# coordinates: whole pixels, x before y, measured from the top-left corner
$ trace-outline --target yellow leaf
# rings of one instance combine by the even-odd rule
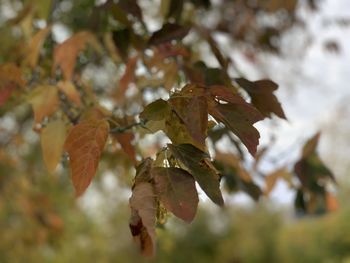
[[[34,119],[36,123],[40,123],[44,118],[45,117],[52,115],[57,109],[59,105],[59,102],[57,89],[55,86],[47,85],[42,85],[44,86],[40,86],[35,90],[34,91],[29,100],[29,103],[32,104],[33,109],[34,113]]]
[[[86,189],[89,185],[97,170],[99,160],[108,137],[109,129],[109,123],[105,120],[88,119],[88,120],[82,122],[72,128],[69,133],[66,139],[64,148],[68,152],[72,179],[77,196],[80,196]]]
[[[63,75],[66,80],[71,80],[72,78],[76,62],[76,59],[79,53],[80,52],[85,49],[86,45],[89,44],[95,48],[99,52],[101,49],[100,45],[95,36],[91,32],[85,31],[81,31],[57,46],[54,51],[54,70],[58,66],[61,68]]]
[[[57,85],[59,89],[60,90],[67,96],[69,100],[70,100],[78,106],[81,106],[81,102],[80,95],[73,83],[70,81],[59,81]]]
[[[49,172],[54,172],[61,158],[64,143],[66,135],[66,128],[65,123],[61,120],[58,120],[51,122],[42,130],[41,135],[41,145],[43,153],[43,157],[46,165]]]

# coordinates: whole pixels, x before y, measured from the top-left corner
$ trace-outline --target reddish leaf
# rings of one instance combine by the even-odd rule
[[[146,182],[142,182],[134,186],[132,195],[129,201],[131,210],[131,217],[129,223],[130,229],[134,239],[139,245],[143,254],[147,256],[153,256],[155,252],[155,241],[156,235],[155,231],[156,213],[156,200],[152,185]]]
[[[156,45],[172,41],[170,40],[180,39],[184,38],[188,33],[189,32],[189,28],[188,27],[184,27],[177,24],[169,23],[165,23],[161,29],[153,33],[153,34],[149,40],[149,44],[152,45]]]
[[[58,66],[62,69],[63,75],[66,80],[71,80],[72,78],[76,62],[76,59],[79,53],[84,50],[87,44],[92,45],[96,50],[100,50],[100,46],[95,36],[91,32],[85,31],[77,33],[62,43],[55,47],[54,54],[54,70]]]
[[[270,80],[265,79],[252,82],[243,78],[238,78],[240,79],[236,79],[237,83],[243,88],[247,91],[251,98],[253,105],[266,117],[271,117],[272,112],[281,118],[287,119],[277,97],[272,93],[277,90],[278,86],[277,84]]]
[[[209,113],[218,121],[223,123],[228,128],[236,135],[237,135],[252,155],[255,155],[257,146],[259,142],[260,135],[253,125],[256,122],[263,119],[263,116],[252,106],[248,103],[241,97],[235,94],[225,87],[219,86],[213,86],[209,88],[211,95],[216,99],[209,104]],[[224,101],[225,103],[220,102]]]
[[[155,182],[155,188],[158,196],[166,209],[170,211],[176,216],[188,222],[192,221],[196,213],[198,202],[198,196],[195,185],[195,181],[191,175],[186,171],[179,168],[172,167],[170,168],[157,167],[152,170]]]
[[[69,133],[65,142],[65,148],[69,155],[72,179],[77,196],[80,196],[84,192],[91,182],[92,179],[96,172],[98,166],[99,160],[108,137],[109,125],[107,121],[103,120],[90,119],[80,123],[72,128]]]
[[[212,201],[220,206],[224,203],[220,189],[219,177],[217,172],[211,164],[209,160],[209,155],[194,146],[190,144],[185,144],[175,145],[169,144],[168,146],[171,150],[175,158],[179,159],[198,183],[203,190]]]

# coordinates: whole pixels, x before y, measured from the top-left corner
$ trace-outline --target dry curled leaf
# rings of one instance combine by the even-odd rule
[[[134,186],[132,195],[129,201],[130,206],[132,214],[129,223],[130,229],[135,241],[140,246],[142,253],[146,256],[153,256],[155,252],[155,241],[156,235],[155,231],[156,213],[156,200],[155,195],[152,184],[146,182],[142,182]]]

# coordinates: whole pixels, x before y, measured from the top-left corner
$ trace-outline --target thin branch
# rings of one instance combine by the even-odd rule
[[[144,121],[139,121],[141,122],[136,122],[128,125],[126,126],[121,127],[117,127],[110,129],[110,133],[123,133],[133,128],[134,127],[140,126],[144,126],[145,125]]]

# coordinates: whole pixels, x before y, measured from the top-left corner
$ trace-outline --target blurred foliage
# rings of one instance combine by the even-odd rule
[[[0,115],[0,262],[150,262],[336,262],[349,260],[350,246],[347,233],[350,211],[346,209],[319,219],[307,217],[299,221],[285,220],[285,215],[259,204],[252,209],[227,208],[213,213],[202,208],[194,222],[189,226],[167,215],[159,205],[157,254],[154,259],[143,259],[133,245],[127,225],[129,214],[124,187],[131,187],[135,163],[146,156],[154,156],[162,147],[160,140],[149,146],[141,141],[147,133],[160,127],[136,127],[140,112],[151,100],[176,91],[187,81],[210,85],[226,85],[233,89],[239,81],[229,75],[244,77],[239,68],[214,36],[221,33],[229,39],[228,45],[238,49],[253,64],[259,51],[280,54],[280,37],[294,26],[303,26],[297,15],[297,0],[239,1],[222,0],[218,5],[205,0],[164,0],[160,1],[30,0],[17,1],[3,0],[0,4],[0,31],[2,38],[0,49],[0,63],[11,62],[22,70],[21,77],[3,76]],[[81,199],[75,200],[68,173],[67,154],[63,157],[54,174],[49,173],[44,165],[38,134],[54,119],[61,119],[72,125],[94,105],[102,102],[113,105],[111,127],[119,132],[103,153],[92,189]],[[322,163],[312,147],[312,153],[302,156],[294,171],[300,181],[295,184],[286,168],[282,167],[275,173],[266,176],[268,189],[260,189],[251,176],[261,174],[255,169],[258,165],[258,157],[251,172],[244,167],[246,155],[239,141],[227,128],[209,129],[209,136],[214,145],[222,138],[229,137],[231,153],[227,154],[216,151],[216,165],[229,192],[244,191],[257,201],[268,195],[279,178],[287,181],[293,189],[297,189],[296,206],[302,213],[317,214],[336,209],[326,193],[327,179],[333,179],[331,173]],[[55,85],[56,104],[60,103],[61,109],[45,107],[48,99],[45,95],[40,96],[41,116],[35,116],[38,123],[34,123],[29,101],[35,110],[36,101],[34,92],[39,82]],[[62,70],[52,74],[53,51],[70,33],[77,38],[61,50],[59,58]],[[285,118],[277,100],[272,93],[277,87],[275,83],[267,81],[271,86],[265,97],[274,102],[274,106],[264,116],[274,112]],[[258,83],[246,81],[238,90],[254,99],[257,108],[263,108],[251,88]],[[172,120],[167,119],[168,131],[175,139],[179,131]],[[151,33],[145,19],[151,19],[150,25],[164,26]],[[71,53],[72,62],[63,69],[68,49]],[[68,80],[74,75],[71,87],[61,82],[63,74]],[[215,58],[219,67],[213,67],[207,63],[208,57]],[[50,33],[41,30],[50,23],[55,30]],[[314,11],[317,7],[314,0],[306,3]],[[194,27],[185,42],[180,41],[189,33],[188,24]],[[87,41],[94,48],[81,52]],[[27,81],[25,91],[19,89],[26,85],[19,81],[22,77]],[[91,32],[78,35],[73,34],[87,29]],[[211,51],[202,53],[203,45]],[[144,74],[137,74],[143,64]],[[336,50],[334,42],[327,47]],[[143,15],[137,3],[146,11]],[[140,88],[133,93],[134,85]],[[80,107],[80,103],[85,105],[84,111]],[[125,127],[133,131],[127,134]]]

